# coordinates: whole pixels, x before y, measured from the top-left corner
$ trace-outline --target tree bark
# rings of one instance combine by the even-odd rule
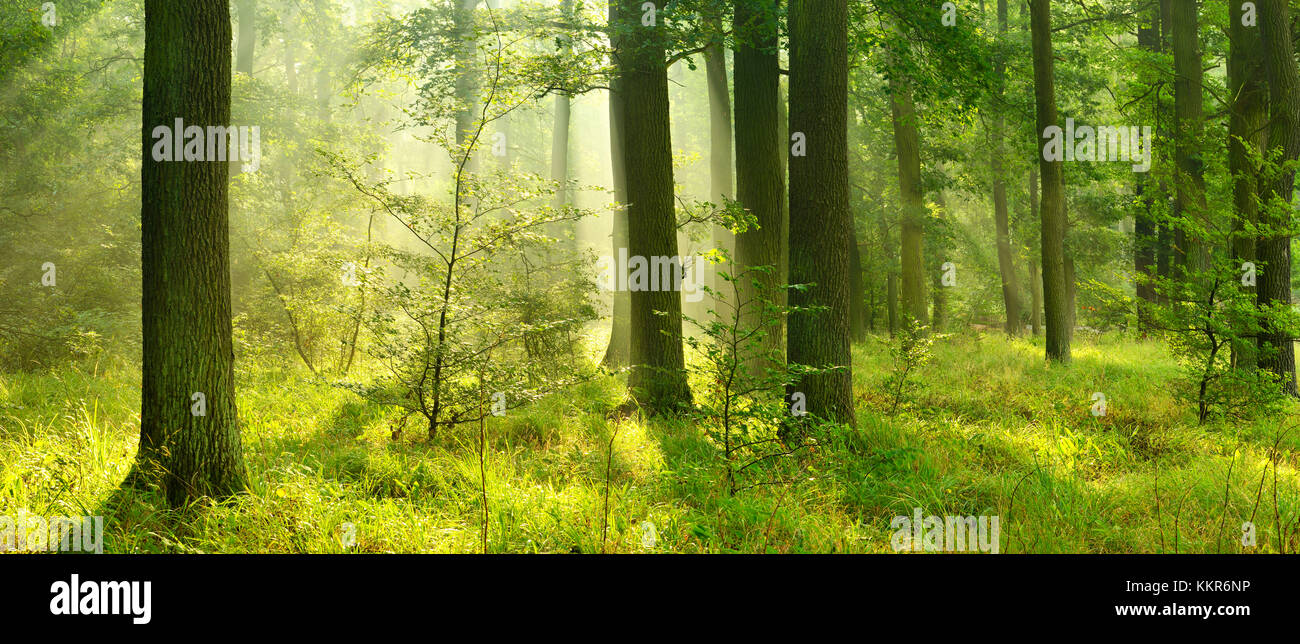
[[[1197,12],[1199,4],[1196,0],[1180,0],[1172,6],[1172,41],[1175,71],[1175,133],[1177,161],[1176,192],[1176,211],[1201,230],[1208,225],[1204,173],[1204,165],[1201,144],[1204,123],[1202,89],[1202,71]],[[1199,233],[1189,232],[1180,227],[1175,235],[1179,240],[1176,252],[1181,256],[1183,269],[1195,273],[1209,268],[1208,250]]]
[[[790,53],[790,131],[806,135],[807,156],[789,157],[790,189],[790,283],[812,285],[789,291],[789,304],[799,307],[823,306],[823,312],[790,316],[787,355],[790,363],[835,369],[827,372],[803,377],[788,388],[788,394],[804,393],[809,414],[849,425],[856,424],[853,403],[848,311],[851,226],[848,189],[847,138],[847,4],[842,0],[793,0],[789,13]]]
[[[929,325],[923,252],[923,227],[925,208],[921,183],[919,144],[915,111],[910,90],[902,80],[890,79],[893,127],[898,163],[898,179],[902,203],[900,215],[901,277],[901,306],[903,314],[909,316],[921,326]]]
[[[619,43],[620,72],[625,103],[623,158],[627,175],[638,180],[627,182],[628,255],[650,261],[654,258],[678,258],[676,228],[665,36],[662,26],[641,26],[641,0],[623,0],[619,20],[625,32]],[[659,290],[635,290],[631,292],[631,369],[629,389],[641,407],[652,413],[670,413],[692,401],[684,371],[680,291],[661,283]]]
[[[1268,148],[1277,163],[1295,161],[1300,155],[1300,77],[1297,70],[1288,5],[1285,0],[1262,0],[1259,4],[1258,15],[1264,53],[1264,65],[1269,91],[1269,112]],[[1259,214],[1266,234],[1256,242],[1257,255],[1263,267],[1257,282],[1257,301],[1260,306],[1290,306],[1292,267],[1290,230],[1294,197],[1295,171],[1291,169],[1273,173],[1264,184],[1261,193],[1262,204],[1275,204]],[[1297,392],[1296,385],[1294,343],[1287,330],[1270,323],[1265,326],[1260,342],[1259,367],[1272,371],[1280,378],[1286,392],[1294,396]]]
[[[1262,42],[1258,28],[1242,25],[1240,8],[1230,5],[1227,12],[1229,26],[1228,83],[1231,98],[1229,124],[1228,159],[1232,182],[1234,207],[1232,251],[1236,265],[1256,261],[1255,237],[1246,231],[1257,222],[1259,213],[1260,169],[1250,158],[1260,155],[1267,147],[1268,119],[1268,87],[1265,76]],[[1255,342],[1234,342],[1232,349],[1232,364],[1242,368],[1252,368],[1256,365]],[[1255,287],[1242,285],[1243,289],[1253,292]]]
[[[231,69],[231,25],[228,0],[146,0],[144,82],[142,109],[142,316],[143,346],[140,442],[136,462],[128,483],[156,482],[174,507],[198,497],[224,497],[243,491],[246,482],[234,388],[228,225],[228,163],[216,161],[156,161],[153,156],[155,127],[174,127],[174,119],[183,119],[187,128],[230,125]],[[197,394],[203,394],[204,409],[197,408]]]
[[[734,58],[735,128],[737,200],[756,218],[756,226],[735,236],[736,260],[741,267],[771,266],[772,271],[758,277],[769,297],[778,300],[784,283],[782,248],[788,233],[784,212],[785,190],[785,174],[782,164],[784,144],[778,139],[780,127],[779,64],[776,46],[778,26],[775,0],[736,0],[733,29],[737,42]],[[780,351],[784,345],[781,331],[767,335],[764,349]],[[741,297],[750,301],[758,295],[749,279],[741,282]],[[750,317],[745,322],[749,327],[759,322],[758,317]]]
[[[620,249],[628,248],[627,197],[627,179],[623,156],[624,144],[624,105],[621,74],[617,69],[618,61],[616,56],[612,62],[616,68],[609,82],[608,105],[611,176],[616,207],[611,211],[612,229],[612,257],[616,262],[620,256]],[[617,288],[613,293],[613,303],[611,315],[611,336],[601,364],[607,368],[616,369],[630,365],[631,308],[630,293]],[[618,25],[619,0],[610,0],[608,7],[610,26]],[[611,38],[614,49],[618,50],[618,36],[612,33]]]
[[[1005,118],[1002,104],[1005,91],[1005,61],[999,58],[994,65],[998,85],[994,109],[992,174],[993,178],[993,195],[997,252],[1004,304],[1005,320],[1004,331],[1010,335],[1019,335],[1021,331],[1019,294],[1010,237],[1005,171]],[[1005,37],[1008,27],[1007,0],[997,0],[998,33],[1000,37]]]
[[[710,194],[707,201],[721,205],[734,196],[732,164],[732,125],[731,104],[726,63],[725,49],[722,44],[721,9],[713,9],[708,19],[711,34],[716,39],[704,51],[710,115]],[[715,225],[711,228],[713,247],[733,252],[735,244],[734,236],[725,226]],[[715,280],[714,289],[719,288]]]
[[[1042,202],[1040,206],[1044,308],[1046,320],[1046,356],[1049,361],[1068,363],[1071,357],[1064,240],[1066,225],[1063,168],[1062,161],[1045,159],[1041,142],[1045,139],[1040,138],[1038,155],[1042,185]],[[1050,0],[1030,0],[1037,132],[1039,137],[1045,137],[1047,128],[1057,125],[1058,117],[1055,99],[1054,70],[1051,37]]]

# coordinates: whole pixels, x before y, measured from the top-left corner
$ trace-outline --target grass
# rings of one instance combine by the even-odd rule
[[[624,398],[621,378],[605,377],[488,422],[488,552],[656,552],[711,553],[892,552],[890,521],[921,507],[925,515],[999,515],[1002,552],[1170,553],[1300,552],[1299,429],[1279,438],[1300,420],[1300,405],[1279,417],[1196,426],[1193,412],[1176,398],[1180,372],[1161,344],[1109,336],[1079,342],[1070,368],[1046,366],[1040,342],[987,335],[957,335],[936,343],[933,363],[916,373],[917,387],[892,419],[884,383],[890,364],[886,345],[876,339],[854,348],[854,381],[859,427],[822,434],[817,450],[799,461],[773,464],[765,474],[790,481],[727,496],[719,452],[689,421],[631,417],[619,421],[612,454],[607,450],[616,425],[606,417]],[[139,372],[121,363],[108,369],[67,367],[48,373],[0,374],[0,514],[104,515],[106,553],[298,552],[482,552],[477,427],[448,432],[435,443],[391,440],[387,414],[344,390],[279,369],[243,368],[238,396],[250,490],[235,499],[171,510],[155,494],[117,491],[133,457],[138,432]],[[1256,547],[1241,545],[1244,521],[1254,522]],[[1094,391],[1106,395],[1107,415],[1091,414]],[[608,494],[608,532],[601,540]]]

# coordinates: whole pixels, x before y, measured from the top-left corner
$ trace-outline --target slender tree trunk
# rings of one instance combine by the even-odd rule
[[[1157,302],[1155,287],[1152,281],[1156,276],[1155,246],[1156,242],[1156,227],[1153,210],[1154,204],[1153,183],[1149,173],[1136,174],[1135,194],[1142,205],[1134,216],[1134,271],[1137,321],[1140,333],[1144,336],[1152,327],[1152,306]],[[1158,8],[1151,13],[1151,26],[1139,28],[1137,40],[1140,47],[1155,53],[1160,50],[1159,21]],[[1159,108],[1158,95],[1151,100],[1153,114],[1158,119]]]
[[[1040,335],[1043,330],[1043,313],[1042,279],[1039,268],[1039,258],[1042,252],[1038,252],[1038,258],[1031,252],[1029,264],[1031,304],[1032,308],[1030,319],[1031,333],[1036,336]],[[1032,163],[1029,172],[1029,184],[1028,188],[1029,202],[1029,211],[1032,216],[1037,216],[1040,210],[1040,203],[1038,195],[1039,182],[1037,165]]]
[[[1289,11],[1286,0],[1262,0],[1259,4],[1259,22],[1264,54],[1264,67],[1269,89],[1270,107],[1268,146],[1278,164],[1293,161],[1300,157],[1300,75],[1297,71]],[[1257,283],[1257,300],[1260,306],[1290,306],[1292,269],[1290,232],[1294,197],[1295,170],[1288,169],[1269,176],[1261,191],[1261,203],[1274,205],[1259,214],[1266,235],[1256,241],[1256,251],[1263,268]],[[1260,341],[1259,366],[1276,374],[1289,394],[1296,395],[1294,342],[1287,329],[1267,323]]]
[[[1260,185],[1260,168],[1250,160],[1267,149],[1268,117],[1268,88],[1265,78],[1262,43],[1258,27],[1242,25],[1240,8],[1230,5],[1227,12],[1230,38],[1228,64],[1229,95],[1234,99],[1230,107],[1228,153],[1229,167],[1232,177],[1234,211],[1232,253],[1237,265],[1255,261],[1255,236],[1247,231],[1257,223]],[[1252,369],[1257,363],[1254,342],[1243,341],[1232,344],[1232,361],[1235,366]],[[1254,290],[1253,286],[1242,286],[1243,289]]]
[[[861,248],[855,237],[851,242],[850,287],[850,336],[852,341],[859,342],[866,340],[865,300],[862,270]]]
[[[623,158],[627,175],[638,180],[627,182],[628,202],[629,255],[650,263],[655,258],[675,259],[679,256],[677,244],[665,42],[667,37],[662,27],[641,26],[641,0],[624,0],[619,17],[625,32],[618,51],[625,105]],[[660,284],[659,290],[632,290],[631,295],[631,349],[632,371],[629,378],[629,390],[641,406],[652,413],[671,413],[692,400],[684,372],[680,291],[672,289],[672,285]]]
[[[785,280],[780,271],[783,265],[782,246],[788,232],[784,214],[785,174],[782,164],[785,146],[774,133],[779,132],[779,67],[776,46],[778,24],[773,0],[737,0],[732,28],[738,41],[734,56],[735,126],[737,199],[756,219],[756,226],[735,236],[737,262],[744,267],[771,266],[772,271],[758,277],[769,297],[778,300]],[[767,336],[765,350],[782,350],[783,344],[780,329]],[[749,301],[759,295],[749,279],[741,282],[741,297]],[[758,323],[757,316],[744,321],[751,326]]]
[[[902,312],[923,326],[929,325],[925,278],[925,265],[923,255],[923,225],[925,214],[925,206],[921,184],[919,145],[915,111],[910,90],[902,80],[890,79],[890,85],[894,136],[898,161],[899,185],[901,197],[900,228],[901,263],[901,296]]]
[[[946,261],[947,254],[946,241],[941,237],[933,240],[931,247],[935,256],[932,260],[932,264],[928,273],[931,277],[931,326],[936,331],[943,331],[947,320],[947,288],[943,283],[943,265]],[[940,191],[935,194],[935,204],[937,208],[937,218],[941,221],[947,216],[947,205],[944,193]]]
[[[455,80],[454,95],[457,101],[455,130],[457,146],[464,148],[468,144],[468,140],[474,131],[476,118],[475,107],[480,103],[475,96],[479,89],[478,71],[476,67],[476,38],[474,28],[474,12],[479,0],[454,0],[457,4],[453,11],[453,29],[460,42],[455,55]],[[475,165],[475,158],[470,158],[466,165],[467,172]],[[464,151],[458,151],[453,157],[460,157]]]
[[[722,42],[721,10],[713,10],[708,19],[709,30],[715,39],[704,51],[710,113],[710,194],[707,200],[721,206],[734,195],[732,164],[732,117],[725,51]],[[715,248],[734,251],[735,241],[730,231],[725,226],[713,225],[712,230],[712,241]],[[714,288],[720,288],[715,280]]]
[[[627,178],[623,155],[624,145],[624,105],[621,75],[616,69],[611,78],[608,102],[611,176],[615,202],[620,205],[612,210],[612,258],[617,264],[621,252],[628,248],[627,195]],[[630,365],[631,308],[630,295],[626,290],[616,289],[613,293],[613,305],[611,315],[611,337],[601,364],[607,368],[616,369]],[[618,17],[620,0],[610,0],[608,4],[609,25],[620,24]],[[618,49],[618,36],[612,36],[614,49]],[[613,63],[617,68],[618,62],[616,58]]]
[[[155,127],[174,128],[174,119],[183,119],[187,128],[230,125],[231,60],[231,25],[228,0],[146,0],[144,83],[142,110],[142,308],[143,342],[141,423],[139,449],[129,484],[157,482],[173,507],[197,497],[224,497],[243,491],[246,482],[234,388],[231,316],[228,215],[228,163],[211,161],[155,161]]]
[[[1055,97],[1054,70],[1051,37],[1050,0],[1030,0],[1037,131],[1040,138],[1038,156],[1042,183],[1041,228],[1043,289],[1046,324],[1046,357],[1051,361],[1066,363],[1070,361],[1070,337],[1064,239],[1066,227],[1066,217],[1062,161],[1045,159],[1042,147],[1048,127],[1057,126],[1058,117]]]
[[[790,51],[790,131],[806,135],[807,155],[789,157],[790,187],[790,283],[812,285],[789,291],[789,303],[799,307],[824,306],[823,312],[790,316],[787,355],[790,363],[836,369],[825,373],[805,376],[788,387],[788,394],[804,393],[809,414],[852,425],[856,423],[853,404],[851,355],[849,336],[849,294],[850,246],[853,235],[849,206],[847,148],[847,4],[842,0],[792,0],[789,13]]]
[[[557,210],[570,202],[567,184],[569,178],[569,152],[571,101],[570,96],[564,92],[556,92],[554,99],[554,124],[552,134],[551,159],[551,178],[560,184],[553,197],[552,206]],[[570,18],[572,10],[572,0],[562,0],[561,11],[566,21]],[[560,49],[560,54],[567,54],[573,50],[566,36],[560,36],[564,41]]]
[[[993,176],[993,195],[997,251],[1002,287],[1005,317],[1004,330],[1010,335],[1019,335],[1021,331],[1019,292],[1011,246],[1005,173],[1005,118],[1002,104],[1005,91],[1005,61],[998,59],[994,66],[998,84],[994,108],[992,172]],[[998,33],[1000,37],[1005,37],[1008,27],[1007,0],[997,0]]]
[[[882,214],[878,222],[879,233],[881,240],[882,253],[886,267],[886,303],[888,328],[891,338],[898,332],[898,278],[896,266],[898,261],[898,252],[892,242],[886,217]]]
[[[256,17],[256,0],[238,0],[237,8],[239,28],[238,35],[238,45],[236,71],[251,77],[253,73],[254,53],[257,36]]]

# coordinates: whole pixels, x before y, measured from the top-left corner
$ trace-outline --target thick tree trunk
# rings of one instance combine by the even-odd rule
[[[1208,223],[1201,138],[1204,124],[1202,89],[1202,72],[1197,13],[1199,3],[1195,0],[1180,0],[1173,3],[1172,22],[1172,38],[1175,72],[1175,139],[1177,143],[1176,211],[1199,229],[1203,229]],[[1178,237],[1182,240],[1177,251],[1182,257],[1184,269],[1191,272],[1205,271],[1209,266],[1209,254],[1205,243],[1198,233],[1190,234],[1180,228]]]
[[[1278,164],[1293,161],[1300,157],[1300,78],[1295,61],[1292,29],[1286,0],[1264,0],[1259,3],[1259,21],[1264,53],[1264,67],[1269,88],[1270,108],[1268,147]],[[1274,173],[1261,189],[1261,203],[1281,202],[1275,209],[1261,213],[1260,220],[1266,232],[1256,243],[1256,251],[1263,268],[1257,283],[1257,301],[1261,307],[1291,304],[1290,288],[1292,271],[1290,227],[1295,179],[1295,169]],[[1281,379],[1286,392],[1296,395],[1294,342],[1285,329],[1268,323],[1260,340],[1259,366],[1273,372]]]
[[[910,92],[903,81],[891,79],[890,84],[894,134],[898,164],[898,178],[901,198],[900,227],[901,267],[901,295],[902,313],[923,326],[929,325],[923,252],[923,230],[925,207],[921,182],[919,144],[915,111]]]
[[[782,164],[785,147],[776,134],[780,129],[779,63],[776,47],[778,25],[775,10],[776,0],[737,0],[732,28],[738,41],[734,56],[735,128],[737,199],[756,219],[757,226],[735,236],[736,260],[742,266],[771,266],[773,270],[759,278],[767,293],[778,305],[784,282],[782,248],[788,232],[785,211],[785,174]],[[781,351],[783,344],[780,329],[766,337],[765,349]],[[748,279],[741,283],[743,299],[752,299],[758,295]],[[747,325],[755,325],[759,319],[752,317],[746,320]]]
[[[1047,128],[1057,125],[1058,116],[1055,100],[1054,71],[1051,37],[1050,0],[1030,0],[1037,131],[1040,138],[1038,156],[1042,181],[1041,228],[1043,291],[1046,322],[1046,357],[1051,361],[1066,363],[1070,361],[1070,337],[1064,240],[1066,225],[1066,217],[1062,161],[1045,159],[1042,147]]]
[[[1255,237],[1247,230],[1257,222],[1260,182],[1258,165],[1251,161],[1252,156],[1257,156],[1267,147],[1268,119],[1268,88],[1265,78],[1262,42],[1258,28],[1242,25],[1240,8],[1230,6],[1227,11],[1230,39],[1228,66],[1229,96],[1233,97],[1229,122],[1228,160],[1232,180],[1234,209],[1232,253],[1237,266],[1256,260]],[[1234,342],[1232,349],[1233,364],[1244,369],[1256,366],[1255,341]],[[1253,286],[1242,286],[1243,289],[1254,290]]]
[[[812,285],[805,289],[792,289],[788,296],[792,307],[825,306],[826,311],[790,316],[787,355],[790,363],[820,367],[835,367],[833,371],[803,377],[788,388],[788,394],[804,393],[809,414],[846,424],[855,425],[849,331],[849,294],[850,246],[853,235],[849,208],[847,148],[847,6],[843,0],[793,0],[789,13],[790,51],[790,132],[806,135],[807,155],[789,157],[790,187],[790,283]]]
[[[678,259],[666,58],[664,29],[640,25],[640,0],[624,0],[619,17],[625,31],[618,52],[625,110],[623,155],[627,176],[637,180],[627,182],[628,255],[650,262],[655,258]],[[642,407],[652,413],[668,413],[690,403],[691,397],[684,372],[680,291],[661,283],[658,290],[635,290],[631,292],[631,351],[632,371],[629,378],[629,390]]]
[[[224,497],[244,490],[245,474],[234,390],[228,231],[228,163],[215,161],[156,161],[153,155],[156,127],[174,128],[175,119],[183,119],[186,128],[230,125],[231,59],[231,25],[228,0],[147,0],[142,125],[143,160],[141,178],[143,360],[140,440],[136,463],[129,483],[158,483],[173,507],[200,496]]]

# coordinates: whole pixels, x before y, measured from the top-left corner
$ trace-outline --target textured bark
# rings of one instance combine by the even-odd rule
[[[770,298],[778,298],[786,278],[780,270],[784,263],[782,248],[788,233],[785,212],[785,174],[782,164],[784,145],[774,133],[780,131],[779,90],[779,67],[776,46],[777,32],[776,3],[772,0],[737,0],[733,28],[738,40],[734,56],[735,128],[737,200],[756,218],[756,226],[735,236],[736,260],[742,266],[772,266],[773,270],[760,278]],[[779,331],[767,337],[766,349],[781,350],[783,337]],[[748,279],[741,283],[742,299],[753,299],[757,294]],[[757,324],[756,317],[745,321],[747,325]]]
[[[804,133],[807,143],[807,156],[789,157],[790,189],[790,282],[813,285],[805,290],[792,290],[788,295],[791,306],[823,306],[828,308],[820,313],[793,315],[789,322],[787,357],[791,363],[838,369],[805,377],[788,388],[790,395],[801,391],[806,397],[807,411],[816,416],[848,424],[856,424],[853,405],[848,313],[851,224],[849,205],[847,147],[847,7],[843,0],[793,0],[789,13],[790,51],[790,131]]]
[[[1151,185],[1152,181],[1149,173],[1140,173],[1135,176],[1135,195],[1141,205],[1134,217],[1134,272],[1137,316],[1139,331],[1144,335],[1150,330],[1152,321],[1152,306],[1156,301],[1156,293],[1152,280],[1155,276],[1155,257],[1156,227],[1154,217],[1154,192]],[[1137,40],[1139,47],[1155,52],[1160,50],[1159,25],[1159,11],[1152,11],[1151,26],[1139,28]],[[1157,98],[1152,98],[1152,116],[1158,115],[1159,108]]]
[[[1234,99],[1230,107],[1228,153],[1229,167],[1232,177],[1234,211],[1232,252],[1236,263],[1252,262],[1256,259],[1254,235],[1246,233],[1247,228],[1257,222],[1260,181],[1258,165],[1251,162],[1251,157],[1260,154],[1267,147],[1268,117],[1268,87],[1265,81],[1262,42],[1258,28],[1242,25],[1240,8],[1229,6],[1227,13],[1230,39],[1228,66],[1229,95]],[[1254,341],[1235,342],[1232,348],[1233,364],[1246,369],[1256,365]],[[1241,288],[1254,291],[1250,285]]]
[[[1005,318],[1004,330],[1011,335],[1019,335],[1022,328],[1020,321],[1020,302],[1010,238],[1005,171],[1005,118],[1001,104],[1005,88],[1005,61],[1000,59],[995,62],[995,73],[998,83],[994,109],[992,173],[993,177],[993,195],[997,253],[1002,286]],[[997,0],[998,32],[1000,37],[1005,37],[1008,27],[1007,0]]]
[[[179,117],[189,126],[228,126],[230,119],[231,65],[231,25],[228,0],[146,0],[146,35],[142,113],[142,320],[143,342],[141,423],[139,449],[129,484],[157,483],[173,506],[201,496],[224,497],[245,489],[245,475],[234,390],[228,231],[228,163],[215,161],[155,161],[152,155],[154,127],[169,126]],[[206,414],[198,417],[191,412],[195,392],[206,396]]]
[[[256,19],[256,0],[239,0],[237,5],[238,21],[239,27],[236,71],[252,77],[253,72],[254,53],[257,36]]]
[[[919,145],[915,111],[910,92],[905,83],[891,78],[890,83],[893,127],[898,165],[898,179],[901,198],[900,227],[901,269],[901,306],[903,314],[909,316],[921,325],[929,325],[925,278],[925,265],[923,255],[923,225],[925,210],[921,181]]]
[[[624,0],[618,17],[624,31],[617,52],[625,105],[623,157],[628,178],[637,178],[627,182],[628,255],[644,257],[678,257],[668,91],[664,30],[654,27],[643,27],[639,21],[641,0]],[[631,292],[631,371],[628,388],[641,406],[652,413],[669,413],[692,401],[684,372],[680,291],[662,288],[658,291],[640,290]]]
[[[1300,76],[1297,72],[1288,6],[1285,0],[1264,0],[1259,3],[1259,23],[1264,52],[1264,67],[1269,88],[1270,108],[1268,142],[1270,152],[1279,157],[1278,162],[1294,161],[1300,156]],[[1291,305],[1290,285],[1292,276],[1291,237],[1284,230],[1289,229],[1294,197],[1295,171],[1276,172],[1264,184],[1260,194],[1264,204],[1276,200],[1286,203],[1283,213],[1261,213],[1261,223],[1272,230],[1256,242],[1257,255],[1263,267],[1257,282],[1257,300],[1260,306]],[[1268,324],[1260,340],[1259,366],[1279,375],[1288,394],[1296,395],[1294,343],[1285,329]]]
[[[1070,362],[1070,338],[1064,240],[1066,221],[1064,190],[1063,162],[1044,159],[1041,146],[1044,139],[1040,138],[1038,156],[1042,185],[1042,202],[1040,208],[1043,294],[1046,323],[1046,356],[1048,360],[1064,363]],[[1048,127],[1057,125],[1058,117],[1055,99],[1054,66],[1052,51],[1050,0],[1030,0],[1037,132],[1041,138]]]
[[[1177,162],[1176,189],[1176,213],[1201,227],[1206,226],[1208,213],[1205,189],[1204,166],[1200,140],[1203,134],[1204,123],[1202,89],[1202,72],[1197,13],[1199,3],[1195,0],[1181,0],[1174,3],[1172,9],[1172,41],[1175,71],[1175,133]],[[1209,264],[1208,249],[1198,234],[1189,234],[1180,227],[1176,236],[1181,240],[1176,251],[1185,269],[1194,272],[1206,270]]]

